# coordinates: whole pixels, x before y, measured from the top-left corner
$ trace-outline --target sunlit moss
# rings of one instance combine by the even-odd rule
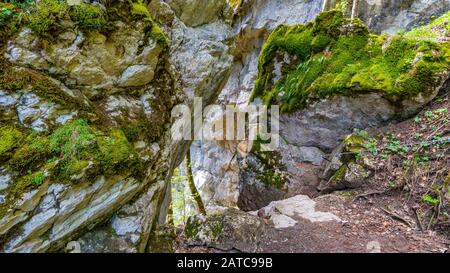
[[[88,124],[86,120],[81,119],[68,123],[60,128],[59,128],[52,133],[49,138],[50,148],[53,154],[58,154],[61,159],[66,160],[78,159],[85,158],[90,155],[92,151],[95,146],[95,141],[96,137],[93,131]]]
[[[29,172],[41,169],[48,172],[51,181],[66,182],[70,181],[73,175],[81,174],[84,169],[92,162],[92,168],[89,168],[88,176],[95,176],[101,173],[113,173],[130,172],[132,175],[139,176],[142,171],[140,161],[134,148],[120,129],[109,129],[105,133],[89,124],[85,119],[77,119],[58,128],[49,134],[41,133],[30,133],[22,142],[21,146],[15,150],[7,164],[11,169],[16,171],[23,176],[27,176]],[[40,184],[37,179],[34,184]]]
[[[4,156],[9,152],[10,152],[15,148],[19,146],[23,136],[22,132],[14,127],[9,125],[4,125],[6,126],[0,126],[0,159]]]
[[[88,4],[84,3],[70,7],[70,15],[71,19],[79,25],[83,29],[89,30],[94,29],[100,29],[104,27],[107,23],[106,12],[100,7]]]
[[[122,131],[117,129],[114,129],[109,132],[108,136],[100,137],[97,140],[99,146],[100,154],[100,159],[106,171],[108,170],[112,170],[116,168],[120,169],[121,168],[131,167],[138,163],[137,154],[135,153],[133,148]]]
[[[36,4],[35,9],[30,18],[29,27],[35,32],[42,35],[48,35],[50,31],[55,29],[59,21],[67,14],[68,8],[66,1],[56,0],[42,0]]]
[[[48,138],[44,136],[40,136],[35,133],[31,133],[33,134],[28,135],[21,147],[17,149],[10,160],[9,165],[15,170],[23,173],[27,171],[31,168],[31,165],[42,162],[45,162],[45,159],[50,155],[51,151],[50,152],[49,142]]]
[[[169,41],[166,35],[161,29],[155,21],[154,21],[150,11],[144,2],[140,0],[134,1],[129,0],[129,2],[131,6],[131,11],[132,15],[143,18],[145,20],[150,24],[150,29],[148,32],[149,36],[156,41],[162,46],[165,48],[169,48]]]
[[[377,92],[383,93],[386,97],[394,102],[401,99],[432,91],[442,79],[443,72],[448,71],[450,64],[449,44],[409,37],[408,33],[404,34],[399,34],[389,39],[385,36],[370,34],[360,20],[353,20],[344,17],[341,12],[334,10],[319,14],[315,21],[304,25],[280,25],[272,32],[263,48],[259,58],[258,75],[251,98],[261,97],[266,104],[277,103],[281,104],[281,110],[287,112],[302,108],[312,99],[323,98],[334,94],[338,94],[350,96],[358,93]],[[284,53],[295,57],[296,65],[283,67],[283,77],[274,84],[273,79],[274,59]]]
[[[448,12],[437,18],[427,25],[417,27],[406,33],[405,34],[406,37],[414,39],[427,40],[437,41],[443,37],[448,37],[450,34],[450,12]]]
[[[243,0],[227,0],[229,5],[235,9],[239,8],[242,4]]]

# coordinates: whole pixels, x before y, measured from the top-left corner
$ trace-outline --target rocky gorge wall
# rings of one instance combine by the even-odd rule
[[[165,220],[170,200],[170,181],[173,169],[182,162],[189,143],[173,142],[170,137],[170,110],[178,103],[191,103],[194,96],[202,97],[204,106],[216,101],[222,104],[248,105],[258,74],[258,57],[271,32],[280,24],[302,24],[313,20],[323,9],[323,1],[285,0],[242,1],[239,6],[224,0],[191,0],[149,1],[148,5],[133,1],[103,1],[81,6],[94,14],[93,21],[83,21],[77,15],[77,8],[57,5],[52,0],[42,0],[26,25],[18,27],[16,33],[8,33],[2,46],[0,93],[1,132],[0,153],[0,250],[6,252],[31,252],[64,251],[68,242],[76,241],[82,252],[145,252],[153,239],[152,231]],[[375,95],[340,97],[318,101],[303,110],[282,116],[282,134],[289,142],[283,143],[280,151],[283,170],[292,180],[287,188],[275,188],[265,177],[273,177],[278,170],[258,171],[268,165],[259,155],[239,153],[239,143],[196,143],[192,146],[195,178],[202,195],[210,206],[240,207],[245,210],[258,209],[272,201],[301,192],[315,192],[324,155],[332,150],[355,127],[377,126],[393,118],[397,111],[385,98]],[[380,13],[386,16],[368,24],[378,33],[391,27],[406,28],[416,24],[421,16],[430,16],[440,13],[448,1],[413,1],[421,10],[421,15],[402,15],[409,7],[387,5],[384,1],[362,1],[360,16],[369,19]],[[413,104],[413,109],[431,99],[426,97]]]
[[[378,127],[398,117],[399,108],[375,93],[362,96],[350,97],[336,97],[317,102],[300,111],[282,114],[281,119],[281,129],[282,141],[280,151],[282,166],[278,171],[269,168],[269,172],[260,172],[265,163],[252,154],[248,155],[240,153],[240,145],[247,147],[245,143],[228,144],[224,146],[216,143],[198,143],[190,148],[197,157],[192,161],[200,163],[194,165],[197,185],[202,189],[205,200],[219,206],[232,204],[245,210],[254,210],[263,207],[271,201],[293,196],[300,193],[315,196],[321,179],[322,166],[327,155],[331,151],[355,128]],[[313,1],[296,1],[287,5],[274,1],[263,2],[259,5],[254,5],[247,16],[243,17],[237,42],[237,46],[242,49],[232,71],[229,81],[219,96],[219,101],[224,104],[246,105],[254,87],[258,72],[258,57],[269,32],[279,24],[303,23],[311,20],[323,9],[332,9],[336,1],[319,2]],[[410,28],[433,16],[438,16],[448,10],[449,1],[374,1],[359,1],[355,7],[357,16],[362,18],[372,32],[394,32]],[[400,107],[406,116],[431,99],[434,95],[409,104],[413,107],[408,112],[405,107]],[[283,176],[288,176],[289,183],[282,188],[270,186],[271,182],[278,183]],[[288,13],[291,6],[299,7],[301,11],[290,13],[298,16],[278,17],[278,14]],[[286,60],[286,56],[279,56],[277,60],[279,67]],[[275,179],[266,183],[264,176],[274,177],[274,171],[278,172]],[[221,193],[214,190],[220,183]],[[213,167],[209,164],[202,163],[214,161]],[[303,13],[306,9],[311,13]],[[270,12],[276,9],[277,13]],[[349,11],[352,7],[350,2]]]
[[[232,60],[230,39],[232,32],[230,25],[220,20],[194,28],[185,25],[166,2],[152,1],[148,6],[138,2],[118,1],[89,4],[72,7],[57,1],[39,1],[26,25],[10,36],[3,46],[1,94],[2,131],[1,170],[1,217],[0,224],[1,250],[7,252],[39,252],[64,250],[66,243],[77,238],[82,252],[145,252],[152,228],[160,221],[164,222],[170,196],[167,192],[172,169],[180,163],[185,153],[186,143],[170,142],[170,108],[196,95],[204,97],[206,102],[213,99],[226,78]],[[83,11],[91,21],[81,21],[76,15],[79,8]]]

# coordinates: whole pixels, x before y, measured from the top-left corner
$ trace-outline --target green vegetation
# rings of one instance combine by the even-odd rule
[[[346,164],[343,164],[333,175],[330,179],[331,182],[338,182],[343,180],[347,172],[348,168]]]
[[[239,8],[242,4],[243,0],[228,0],[229,5],[235,9]]]
[[[172,200],[171,205],[173,213],[173,221],[175,226],[185,225],[187,220],[191,215],[187,208],[188,203],[195,202],[186,182],[187,182],[187,175],[180,175],[180,169],[176,168],[173,172],[171,182],[172,190],[171,188]]]
[[[8,125],[5,125],[0,127],[0,158],[1,158],[13,149],[19,146],[23,136],[21,131],[18,130],[12,126]]]
[[[44,172],[40,171],[35,173],[30,173],[19,178],[12,186],[10,190],[10,194],[12,194],[12,196],[16,196],[20,194],[26,190],[32,188],[34,188],[42,184],[44,180]]]
[[[13,33],[17,31],[22,24],[27,20],[27,16],[26,9],[34,2],[30,0],[25,1],[9,1],[9,3],[0,3],[0,33],[3,33],[5,37],[4,38]]]
[[[12,169],[21,173],[24,173],[30,169],[31,165],[44,161],[50,155],[49,142],[48,138],[44,136],[40,136],[36,133],[32,133],[27,136],[23,143],[14,153],[9,163],[9,164]]]
[[[36,4],[32,10],[32,14],[30,17],[29,27],[35,32],[41,35],[47,35],[51,32],[57,30],[58,22],[67,15],[68,10],[68,6],[66,2],[61,0],[43,0]]]
[[[429,24],[424,26],[417,27],[410,31],[405,33],[406,38],[427,40],[438,41],[442,37],[448,37],[450,34],[450,12],[447,13],[438,18],[434,20]]]
[[[168,48],[169,44],[167,36],[153,19],[151,14],[147,6],[147,1],[141,0],[128,0],[128,6],[119,5],[110,7],[111,10],[106,10],[102,7],[90,4],[82,3],[78,5],[69,6],[65,0],[42,0],[37,3],[34,1],[10,1],[13,3],[0,3],[0,31],[6,31],[8,35],[18,30],[21,26],[26,25],[39,35],[49,37],[54,35],[62,30],[64,20],[72,20],[77,26],[85,31],[99,30],[100,31],[106,31],[111,28],[108,24],[109,17],[116,18],[117,14],[124,12],[116,9],[124,9],[136,17],[143,18],[148,24],[147,32],[149,36],[155,40],[165,48]]]
[[[333,94],[340,94],[349,96],[360,93],[375,92],[383,93],[385,97],[394,102],[398,100],[432,90],[441,79],[442,73],[450,68],[450,43],[439,43],[435,41],[413,38],[411,34],[405,33],[397,35],[389,39],[385,35],[371,35],[359,19],[352,20],[344,16],[341,11],[332,10],[320,14],[315,21],[304,25],[280,25],[271,34],[263,48],[259,58],[259,73],[251,98],[261,97],[266,104],[280,103],[282,111],[287,112],[303,108],[311,99],[324,98]],[[286,53],[295,57],[293,62],[282,69],[283,77],[277,82],[273,82],[274,59],[281,57]]]
[[[253,143],[252,150],[253,154],[257,156],[259,160],[263,163],[264,167],[263,169],[255,169],[256,178],[265,184],[272,186],[276,188],[281,189],[287,182],[287,180],[284,173],[285,169],[281,161],[282,157],[280,153],[275,151],[262,151],[261,145],[269,142],[263,140],[258,136]]]
[[[38,186],[42,184],[44,180],[45,176],[44,177],[44,172],[40,171],[38,172],[34,175],[33,182],[34,185]]]
[[[202,223],[197,217],[189,217],[187,223],[186,223],[184,231],[188,239],[189,238],[195,238],[200,230]]]
[[[92,166],[87,175],[91,177],[101,173],[105,174],[125,172],[138,176],[142,174],[142,167],[138,157],[132,145],[128,141],[122,131],[118,129],[109,129],[106,134],[95,128],[82,118],[68,123],[49,134],[40,134],[33,132],[24,138],[19,148],[11,143],[12,137],[1,138],[4,143],[4,150],[12,152],[12,157],[7,163],[10,168],[21,174],[19,189],[32,185],[37,186],[43,183],[44,177],[44,171],[49,173],[52,182],[60,182],[64,183],[71,180],[72,176],[82,173],[88,166]],[[12,135],[17,138],[22,138],[22,134],[16,129],[6,127],[2,134]],[[30,172],[39,170],[31,177]]]
[[[93,5],[82,3],[80,5],[68,6],[66,1],[60,0],[43,0],[34,6],[29,21],[29,27],[35,32],[41,35],[47,35],[51,32],[59,29],[59,24],[61,20],[70,18],[81,28],[85,30],[98,30],[103,28],[107,23],[106,11],[99,7]]]
[[[132,168],[140,172],[140,166],[137,155],[134,151],[134,149],[127,139],[123,132],[118,129],[111,129],[107,136],[103,136],[97,137],[97,142],[99,146],[99,151],[100,151],[98,159],[103,163],[103,169],[107,172],[122,170],[127,170],[128,168]]]
[[[50,151],[58,156],[64,161],[68,161],[68,160],[85,158],[89,156],[94,148],[95,140],[96,137],[93,131],[85,120],[80,119],[67,124],[64,126],[54,131],[49,137],[49,145]]]
[[[82,3],[81,5],[77,5],[70,7],[70,16],[72,20],[78,24],[81,28],[86,30],[101,29],[107,24],[107,18],[106,11],[99,7],[93,5]]]
[[[423,196],[423,201],[429,203],[433,205],[436,205],[440,203],[440,202],[439,198],[434,197],[428,194],[427,194]]]
[[[165,33],[161,29],[158,25],[153,19],[151,13],[148,8],[144,0],[139,0],[131,1],[133,0],[128,0],[131,6],[131,12],[134,16],[142,18],[149,23],[148,35],[162,46],[165,48],[169,48],[169,41]]]
[[[0,55],[0,89],[9,92],[13,92],[27,88],[32,88],[35,93],[41,97],[46,99],[55,103],[60,103],[68,106],[68,105],[76,103],[73,98],[61,90],[61,87],[56,84],[53,80],[42,73],[31,69],[14,67]],[[78,105],[81,109],[82,105]]]
[[[448,222],[449,216],[449,207],[450,177],[448,165],[448,152],[450,141],[448,130],[450,122],[449,104],[450,98],[445,95],[436,99],[430,104],[429,109],[423,111],[414,118],[405,122],[400,126],[387,127],[389,130],[380,130],[376,133],[370,134],[366,131],[360,131],[352,135],[357,137],[349,137],[344,141],[360,139],[354,147],[359,147],[362,142],[362,148],[353,150],[346,147],[341,156],[341,160],[344,164],[334,173],[330,180],[342,181],[347,171],[348,162],[352,162],[361,166],[366,171],[372,172],[374,176],[368,183],[372,186],[384,189],[383,193],[399,190],[408,201],[414,203],[416,207],[421,209],[419,216],[423,226],[423,230],[427,230],[434,226],[438,227],[442,223]]]

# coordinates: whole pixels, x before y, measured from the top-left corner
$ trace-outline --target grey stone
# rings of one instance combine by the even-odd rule
[[[218,19],[227,6],[227,0],[168,0],[167,2],[175,12],[182,21],[188,25],[193,27],[208,23],[214,20]]]
[[[17,103],[20,96],[20,95],[15,93],[13,94],[9,94],[1,90],[0,91],[0,106],[7,107],[13,106]]]
[[[213,247],[224,250],[229,250],[236,249],[245,252],[257,252],[259,248],[259,244],[265,229],[265,225],[263,221],[256,216],[234,209],[227,209],[212,215],[208,215],[206,218],[201,216],[194,216],[189,218],[185,228],[185,232],[189,244]]]
[[[45,120],[46,120],[55,109],[55,104],[43,101],[36,95],[32,93],[26,93],[21,96],[17,109],[18,118],[22,124],[33,129],[33,130],[40,131],[47,130],[48,126]]]
[[[272,217],[276,216],[277,225],[292,226],[288,224],[293,222],[291,221],[286,221],[287,218],[283,217],[282,221],[280,223],[279,215],[283,215],[287,216],[291,218],[295,217],[299,217],[303,219],[308,220],[314,223],[317,222],[341,221],[339,217],[329,212],[323,212],[315,210],[316,202],[307,196],[303,195],[298,195],[287,199],[271,202],[268,206],[263,208],[258,211],[258,216],[272,219]]]
[[[8,188],[8,187],[12,181],[11,175],[6,173],[0,173],[0,192]]]
[[[123,87],[133,87],[142,86],[147,84],[153,79],[154,75],[154,71],[155,67],[148,65],[135,65],[128,67],[122,74],[119,80],[119,85]]]

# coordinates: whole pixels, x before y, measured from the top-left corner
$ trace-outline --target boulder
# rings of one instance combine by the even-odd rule
[[[261,237],[264,231],[265,225],[263,221],[257,217],[242,211],[230,208],[212,215],[205,216],[193,216],[189,218],[185,228],[185,234],[190,245],[205,246],[217,248],[223,250],[230,250],[235,249],[244,252],[257,252]]]

